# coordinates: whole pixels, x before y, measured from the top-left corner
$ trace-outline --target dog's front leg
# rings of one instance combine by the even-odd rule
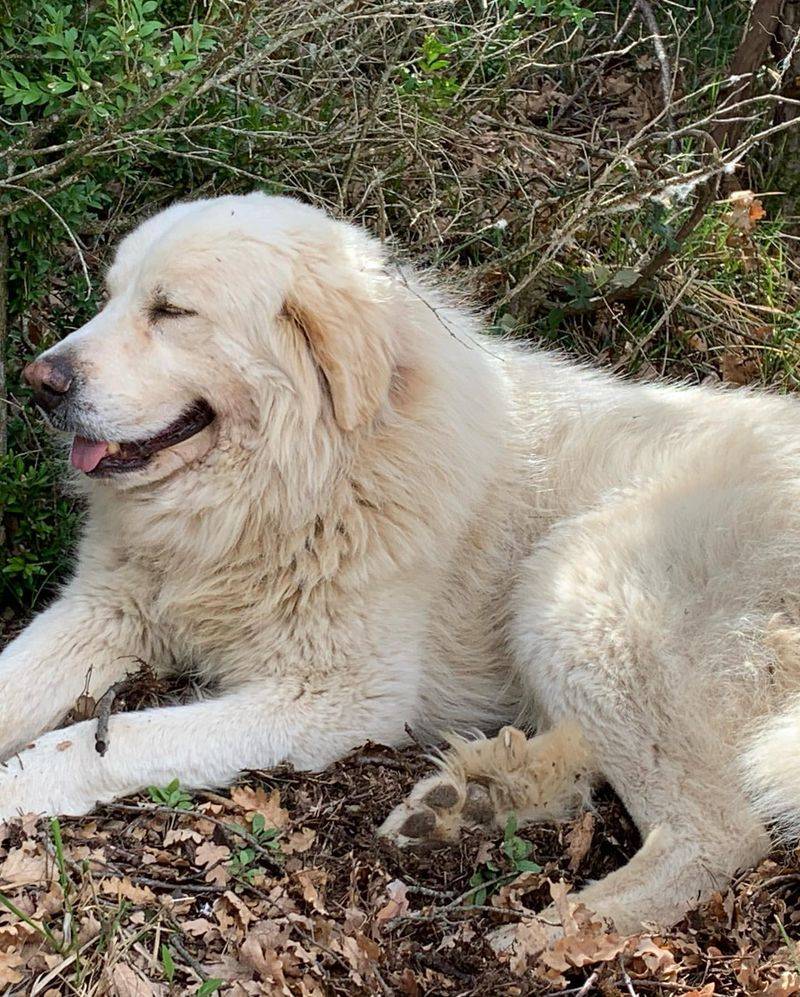
[[[239,689],[217,699],[112,716],[108,733],[109,746],[103,757],[94,749],[95,721],[88,721],[44,735],[0,768],[0,820],[22,812],[57,814],[84,814],[100,802],[108,802],[152,785],[164,785],[176,778],[186,787],[224,786],[245,769],[267,768],[287,760],[301,768],[322,768],[369,738],[397,742],[403,738],[403,723],[410,718],[399,703],[387,700],[384,707],[362,689],[344,687],[306,690],[298,682],[270,680]]]
[[[153,647],[146,628],[133,607],[123,606],[113,598],[113,579],[90,590],[73,583],[52,606],[40,614],[0,655],[0,759],[23,747],[34,737],[56,724],[72,707],[83,691],[96,698],[127,673],[137,669],[137,658],[150,660]]]

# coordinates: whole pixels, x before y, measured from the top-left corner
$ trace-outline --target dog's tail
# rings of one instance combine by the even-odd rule
[[[758,814],[782,837],[797,839],[800,835],[800,697],[782,713],[767,720],[750,740],[742,759],[748,793]]]

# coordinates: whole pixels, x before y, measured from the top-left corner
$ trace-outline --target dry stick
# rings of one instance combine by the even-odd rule
[[[230,69],[216,75],[222,64],[247,34],[246,30],[258,0],[248,0],[243,11],[226,44],[213,52],[201,63],[181,73],[156,90],[154,94],[125,112],[100,133],[88,136],[77,143],[65,157],[54,162],[35,167],[11,178],[15,182],[26,179],[38,181],[61,173],[66,167],[82,157],[96,154],[111,142],[123,139],[125,125],[154,108],[178,89],[190,77],[198,75],[202,78],[197,89],[186,95],[167,114],[168,119],[174,118],[190,101],[200,96],[219,82],[225,82],[252,69],[260,63],[267,61],[283,45],[301,38],[312,28],[324,27],[341,19],[343,12],[353,5],[354,0],[348,0],[331,13],[287,31]],[[36,199],[32,194],[19,200],[0,205],[0,219],[30,205]],[[69,183],[62,181],[40,191],[39,198],[51,196]],[[0,178],[0,190],[12,186]],[[219,167],[225,163],[213,161],[213,165]],[[368,16],[352,14],[353,19]],[[252,177],[260,182],[263,177]]]
[[[660,68],[661,85],[667,124],[670,131],[674,130],[674,123],[671,112],[672,90],[672,81],[673,77],[663,40],[657,21],[648,0],[637,0],[636,7],[640,12],[652,35],[653,43]]]
[[[596,969],[587,979],[581,988],[576,992],[576,997],[585,997],[589,992],[597,980],[599,974]]]
[[[729,75],[733,77],[743,74],[750,74],[751,87],[755,85],[756,72],[765,58],[771,34],[777,24],[777,18],[784,0],[756,0],[745,35],[734,56]],[[655,275],[676,252],[699,223],[716,196],[721,178],[718,173],[700,186],[698,199],[692,212],[675,235],[670,245],[666,246],[641,269],[639,278],[633,286],[622,290],[631,292]],[[723,121],[710,131],[716,146],[735,145],[742,128],[742,122],[738,120],[730,122]],[[767,32],[767,25],[771,26]]]
[[[620,956],[618,961],[620,970],[622,974],[623,980],[630,996],[631,997],[638,997],[632,983],[631,979],[624,965],[622,957]]]
[[[703,185],[694,209],[675,234],[671,242],[654,255],[639,271],[639,276],[634,283],[627,287],[620,287],[602,296],[592,296],[586,304],[568,306],[563,309],[566,315],[574,315],[592,311],[601,305],[606,305],[616,301],[633,299],[638,296],[643,285],[648,281],[672,258],[704,216],[707,209],[714,202],[720,181],[719,174],[716,174]]]
[[[428,748],[420,739],[409,724],[405,722],[404,727],[405,732],[415,745],[423,751],[427,751]]]
[[[196,974],[203,983],[210,978],[198,960],[188,952],[178,938],[179,933],[177,930],[170,935],[170,943],[175,950],[186,962]]]
[[[108,730],[111,710],[117,694],[122,690],[127,683],[127,678],[111,686],[100,699],[96,707],[97,727],[95,735],[95,749],[101,756],[105,755],[109,745],[109,734]]]
[[[4,186],[9,189],[22,191],[41,202],[55,217],[61,223],[77,252],[87,289],[86,298],[90,297],[93,290],[88,268],[81,244],[72,230],[61,214],[43,197],[38,193],[28,188],[4,180]]]
[[[373,97],[372,103],[364,118],[363,123],[359,131],[358,141],[354,143],[350,157],[345,169],[341,184],[341,203],[344,208],[349,186],[355,169],[364,147],[364,141],[367,137],[369,130],[374,124],[385,87],[396,67],[392,60],[387,59],[387,63]],[[413,33],[414,27],[413,22],[402,37],[398,44],[398,52],[403,50],[406,43]]]
[[[249,832],[241,825],[234,826],[230,823],[203,812],[182,810],[162,805],[141,805],[113,803],[105,805],[106,809],[143,816],[150,814],[158,813],[176,816],[191,816],[208,821],[220,829],[230,844],[231,836],[239,837],[248,843],[273,871],[284,872],[274,853],[265,848],[254,835]],[[224,802],[230,804],[230,800]]]

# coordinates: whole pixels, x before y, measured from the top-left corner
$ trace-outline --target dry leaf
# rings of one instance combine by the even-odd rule
[[[234,787],[231,791],[231,798],[234,803],[245,810],[248,820],[252,820],[253,815],[257,813],[263,815],[266,828],[281,829],[286,826],[289,817],[288,813],[280,804],[280,793],[278,789],[274,789],[268,797],[262,786],[255,788],[245,787]]]
[[[760,997],[796,997],[800,992],[800,973],[787,971],[782,973],[780,978],[770,984],[761,992]]]
[[[542,881],[542,874],[537,872],[523,872],[510,883],[503,886],[490,898],[490,905],[500,908],[510,908],[520,910],[526,910],[520,898],[526,893],[538,887]]]
[[[18,983],[23,979],[22,974],[18,971],[24,962],[23,958],[15,951],[8,951],[6,952],[0,952],[0,986],[5,986]]]
[[[728,199],[730,210],[724,217],[726,222],[734,229],[742,233],[748,234],[752,231],[759,220],[765,216],[765,211],[761,202],[751,190],[741,190],[733,193]]]
[[[649,975],[657,975],[663,979],[671,980],[676,978],[678,969],[672,951],[659,944],[651,937],[645,936],[640,938],[632,954],[634,968],[639,959],[645,968],[637,967],[635,971]]]
[[[321,913],[326,913],[324,906],[321,899],[318,887],[323,887],[327,881],[327,874],[324,870],[316,869],[305,869],[300,871],[295,875],[301,886],[303,898]]]
[[[94,698],[85,694],[78,697],[71,712],[75,722],[83,721],[93,718],[96,708],[96,702]]]
[[[112,896],[123,897],[138,905],[157,904],[157,898],[153,891],[147,886],[142,887],[134,884],[130,879],[124,877],[115,879],[108,879],[101,881],[99,888],[103,894]]]
[[[492,933],[489,942],[496,955],[501,958],[509,957],[509,966],[513,973],[524,974],[530,961],[537,959],[550,944],[552,937],[552,927],[533,917],[521,921],[517,924],[509,926],[504,930]]]
[[[227,846],[215,844],[211,841],[206,841],[197,848],[195,855],[195,861],[207,870],[205,877],[206,882],[225,885],[231,876],[223,864],[230,859],[231,852]]]
[[[585,811],[582,815],[573,825],[566,836],[567,852],[569,859],[569,867],[572,872],[577,871],[590,849],[594,835],[595,819],[591,811]]]
[[[202,840],[201,834],[195,830],[190,828],[173,828],[167,832],[164,838],[164,846],[168,847],[173,844],[190,840],[199,844]],[[174,858],[173,856],[167,856],[171,862]]]
[[[310,848],[316,837],[316,833],[313,829],[305,828],[291,834],[281,845],[281,851],[286,855],[297,854],[305,852]]]
[[[723,352],[721,360],[721,368],[722,378],[724,382],[740,385],[750,384],[758,378],[760,370],[759,361],[755,358],[747,355],[742,351],[727,347]]]
[[[236,894],[229,890],[223,896],[214,906],[214,913],[223,931],[227,930],[229,926],[236,922],[246,929],[249,924],[254,920],[254,914],[242,900]],[[231,908],[233,912],[233,918],[228,914]]]
[[[133,968],[125,964],[117,964],[112,970],[110,976],[110,994],[114,997],[158,997],[165,992],[163,986],[155,985],[135,972]]]
[[[197,936],[203,936],[218,931],[217,926],[205,918],[197,918],[181,922],[181,931],[187,934]]]
[[[407,886],[400,880],[393,880],[388,884],[387,889],[388,902],[378,912],[375,918],[375,922],[379,926],[407,913],[409,906],[409,902],[407,898]]]
[[[0,951],[6,952],[20,947],[25,941],[37,936],[37,932],[35,928],[25,922],[17,921],[13,923],[0,925]]]
[[[48,861],[35,842],[25,841],[22,846],[12,849],[0,868],[0,886],[16,886],[40,884],[53,880],[56,875],[54,863]]]
[[[369,973],[372,964],[377,961],[380,955],[380,950],[377,945],[358,931],[355,936],[341,936],[331,942],[331,947],[341,952],[350,964],[353,971],[351,975],[354,982],[359,986],[363,986],[363,976]]]

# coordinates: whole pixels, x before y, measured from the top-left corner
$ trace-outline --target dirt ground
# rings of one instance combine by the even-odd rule
[[[778,851],[667,934],[619,938],[562,899],[565,889],[613,871],[636,851],[639,837],[620,803],[607,788],[598,793],[594,810],[567,824],[471,833],[457,845],[426,852],[401,851],[376,838],[375,828],[431,764],[421,745],[399,750],[368,744],[322,773],[297,773],[287,768],[253,773],[231,789],[189,795],[177,786],[159,787],[84,817],[52,821],[28,817],[0,826],[0,978],[4,994],[151,996],[179,994],[400,995],[542,995],[761,994],[777,997],[800,993],[800,950],[793,940],[800,932],[800,864],[797,852]],[[542,952],[532,915],[554,899],[563,906],[571,926],[568,938]],[[115,708],[149,705],[165,691],[141,680],[120,696]],[[495,953],[490,933],[509,925],[516,939],[510,951]],[[95,704],[83,702],[77,709],[90,714]]]

